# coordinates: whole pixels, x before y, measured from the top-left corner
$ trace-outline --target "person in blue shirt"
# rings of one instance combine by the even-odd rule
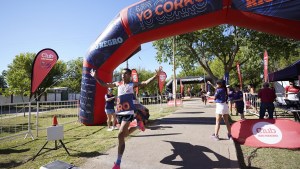
[[[227,99],[228,101],[228,95],[226,86],[224,80],[218,80],[216,89],[215,94],[216,112],[216,120],[215,131],[213,135],[212,136],[213,139],[217,141],[219,140],[219,137],[220,121],[222,117],[226,125],[228,133],[227,134],[228,139],[231,139],[231,128],[229,122],[229,109]]]
[[[236,111],[236,112],[240,114],[241,118],[241,120],[245,120],[244,113],[244,108],[243,93],[240,89],[240,85],[235,85],[235,93],[233,97],[233,100],[231,100],[235,103]]]
[[[107,124],[108,128],[107,131],[111,131],[115,129],[117,129],[116,124],[116,116],[114,107],[115,103],[115,95],[113,95],[112,90],[113,90],[112,88],[108,88],[107,93],[105,96],[105,102],[106,100],[105,108],[105,112],[107,116]],[[111,123],[112,121],[112,125],[111,127]]]

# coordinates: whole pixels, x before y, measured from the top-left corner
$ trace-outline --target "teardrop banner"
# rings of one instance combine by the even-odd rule
[[[158,78],[159,91],[161,94],[163,89],[167,76],[167,75],[163,70],[162,72],[162,67],[160,67],[160,71],[161,70],[159,75]]]
[[[59,58],[57,54],[54,50],[49,48],[46,48],[38,52],[33,62],[32,68],[31,81],[31,94],[33,94],[37,89],[47,75],[54,66]]]
[[[263,120],[257,119],[249,119],[245,120],[241,120],[234,123],[231,127],[232,135],[235,140],[240,143],[248,146],[257,147],[267,147],[284,148],[295,149],[300,148],[300,141],[295,138],[300,138],[300,124],[294,121],[287,119],[261,119]]]
[[[132,76],[132,82],[138,82],[138,74],[136,70],[137,69],[132,69],[131,78]],[[136,92],[136,95],[138,95],[138,87],[135,88]]]

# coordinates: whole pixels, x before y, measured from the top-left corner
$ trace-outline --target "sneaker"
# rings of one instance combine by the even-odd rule
[[[111,127],[114,129],[112,130],[118,130],[118,127],[116,126]]]
[[[113,128],[108,128],[107,131],[113,131]]]
[[[228,138],[228,140],[232,140],[232,135],[231,134],[227,134]]]
[[[141,131],[145,131],[145,127],[143,122],[141,121],[139,121],[137,126],[138,126]]]
[[[114,164],[114,165],[112,169],[120,169],[120,166],[115,163]]]
[[[213,134],[211,137],[213,140],[218,141],[220,140],[218,136],[218,135]]]

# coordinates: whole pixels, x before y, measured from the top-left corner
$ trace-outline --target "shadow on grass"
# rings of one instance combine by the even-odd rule
[[[235,149],[236,147],[237,156],[240,167],[241,168],[245,168],[258,169],[260,169],[256,167],[252,167],[251,164],[252,159],[256,156],[256,151],[260,148],[256,148],[254,151],[253,150],[249,156],[245,156],[247,157],[247,164],[245,161],[245,157],[242,150],[241,145],[235,141],[234,140]]]
[[[0,163],[1,168],[13,168],[19,166],[23,164],[22,162],[10,161],[11,162],[4,163]]]
[[[25,149],[18,150],[9,148],[5,149],[0,149],[0,154],[5,154],[20,153],[25,152],[31,150],[29,148]]]
[[[72,149],[67,149],[75,152],[77,153],[73,153],[69,156],[76,157],[80,157],[91,158],[104,155],[109,155],[107,154],[101,153],[96,151],[90,152],[84,152]]]

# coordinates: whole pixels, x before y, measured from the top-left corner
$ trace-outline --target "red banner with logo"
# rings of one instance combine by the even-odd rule
[[[268,82],[268,55],[266,50],[265,49],[264,56],[264,81],[267,82]]]
[[[37,89],[41,83],[53,67],[56,63],[58,59],[58,55],[57,54],[53,49],[47,48],[38,52],[33,62],[31,80],[31,93],[33,94]]]
[[[137,69],[132,69],[131,78],[132,76],[132,82],[138,82],[138,74],[136,70]],[[136,96],[138,93],[138,89],[139,91],[138,87],[135,88],[136,92]]]
[[[295,149],[300,148],[300,141],[296,138],[300,138],[300,123],[287,119],[265,119],[261,120],[257,119],[242,120],[234,123],[231,128],[233,138],[238,142],[242,144],[254,147],[269,147],[286,148]]]
[[[167,77],[167,75],[164,71],[160,71],[160,73],[158,77],[158,80],[159,90],[161,94]]]
[[[239,62],[236,63],[237,69],[238,77],[239,79],[240,87],[242,90],[242,75],[241,74]]]

